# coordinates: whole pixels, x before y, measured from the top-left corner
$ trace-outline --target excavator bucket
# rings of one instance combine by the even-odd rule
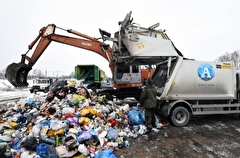
[[[27,87],[28,85],[27,78],[28,72],[33,68],[31,67],[30,66],[20,62],[21,63],[13,63],[8,66],[6,70],[5,76],[12,85],[17,88]]]

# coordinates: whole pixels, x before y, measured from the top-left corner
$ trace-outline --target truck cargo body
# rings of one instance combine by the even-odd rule
[[[189,120],[191,115],[221,114],[240,113],[239,94],[239,73],[236,69],[236,62],[212,62],[198,61],[186,59],[182,57],[174,57],[176,58],[169,57],[169,60],[161,63],[157,66],[155,73],[153,75],[154,84],[157,89],[160,108],[162,113],[167,116],[170,117],[172,122],[177,126],[183,126],[187,124]]]
[[[74,78],[78,80],[83,80],[83,84],[87,84],[90,86],[87,88],[99,89],[101,86],[101,81],[104,77],[105,79],[105,74],[98,66],[94,65],[78,65],[74,67],[76,68],[75,69]]]

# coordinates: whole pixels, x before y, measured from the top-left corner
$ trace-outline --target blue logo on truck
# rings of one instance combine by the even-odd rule
[[[209,64],[206,63],[202,64],[198,67],[197,71],[198,75],[202,80],[207,81],[211,80],[215,75],[215,73],[213,67]]]

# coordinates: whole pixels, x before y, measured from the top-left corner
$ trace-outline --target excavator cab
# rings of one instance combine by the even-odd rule
[[[28,86],[27,77],[28,73],[32,68],[31,66],[24,64],[26,63],[21,62],[19,63],[13,63],[8,66],[6,70],[5,76],[12,85],[17,88],[26,87]]]

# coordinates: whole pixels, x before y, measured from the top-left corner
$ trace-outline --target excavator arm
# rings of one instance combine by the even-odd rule
[[[92,51],[100,55],[106,59],[109,63],[109,66],[112,71],[114,66],[112,58],[112,50],[110,46],[99,40],[93,37],[91,37],[71,29],[65,30],[69,33],[76,35],[78,38],[55,34],[56,25],[52,24],[47,25],[49,26],[44,27],[40,30],[39,34],[35,40],[29,45],[29,49],[26,54],[22,54],[21,62],[19,63],[13,63],[8,66],[6,70],[5,76],[12,85],[16,87],[24,87],[28,86],[27,80],[27,76],[29,72],[48,46],[52,41],[61,43],[73,46]],[[110,34],[102,30],[100,30],[100,34],[101,34],[103,39],[106,40],[106,36],[110,37]],[[34,46],[37,42],[39,42],[38,43],[31,57],[27,56],[27,54]]]

